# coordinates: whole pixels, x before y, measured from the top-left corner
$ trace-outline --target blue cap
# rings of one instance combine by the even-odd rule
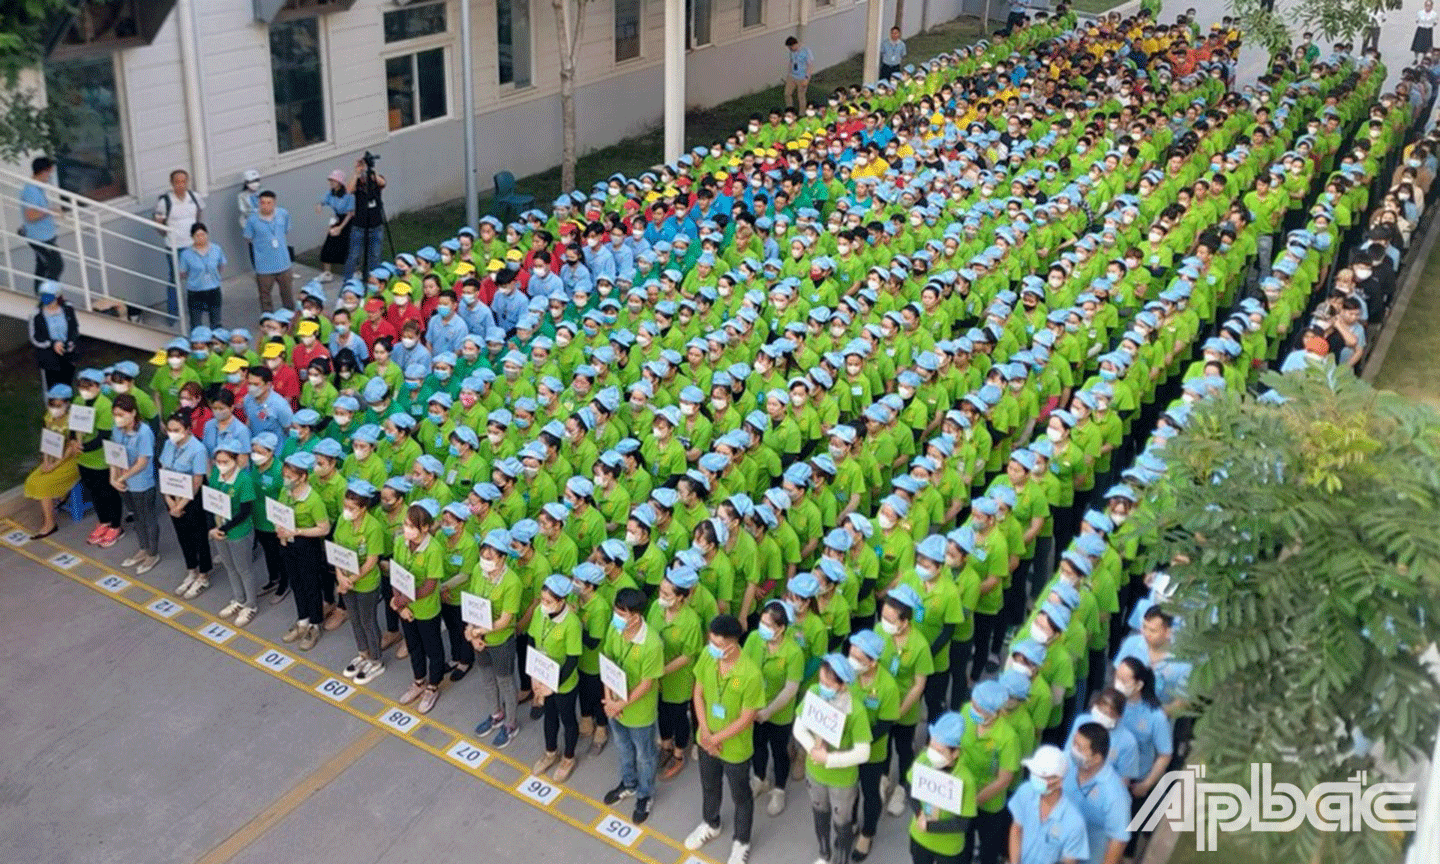
[[[996,680],[985,680],[977,684],[972,691],[972,704],[977,708],[990,714],[998,714],[1003,708],[1009,697],[1007,690]]]
[[[941,715],[938,719],[928,725],[931,740],[935,741],[947,747],[956,748],[960,746],[966,726],[962,715],[957,712],[951,711]]]
[[[872,659],[877,660],[884,651],[885,643],[883,638],[870,629],[864,629],[851,634],[849,638],[850,644]]]
[[[855,672],[847,657],[839,653],[829,653],[822,658],[822,663],[830,669],[841,682],[848,685],[854,681]]]
[[[790,579],[786,588],[792,593],[800,597],[813,598],[819,591],[819,580],[811,573],[800,573]]]
[[[315,458],[310,452],[301,451],[291,455],[285,460],[284,464],[289,467],[309,473],[314,470],[315,464]]]

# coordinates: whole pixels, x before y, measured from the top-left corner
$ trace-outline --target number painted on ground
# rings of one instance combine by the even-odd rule
[[[379,718],[382,723],[403,734],[407,734],[419,725],[419,718],[399,708],[391,708],[384,711]]]
[[[66,552],[62,552],[49,559],[50,564],[61,569],[69,570],[78,564],[80,560],[76,555]]]
[[[162,597],[148,604],[146,608],[156,614],[166,618],[171,618],[180,612],[182,608],[179,604]]]
[[[199,630],[200,635],[209,640],[217,644],[223,644],[235,635],[235,631],[216,622],[211,622]]]
[[[464,767],[473,770],[479,769],[489,758],[489,754],[482,749],[462,739],[450,747],[446,754],[450,758]]]
[[[255,662],[264,667],[276,672],[284,671],[295,662],[295,658],[276,649],[269,649],[256,656]]]
[[[323,695],[337,702],[344,702],[354,691],[354,687],[350,684],[335,678],[331,677],[322,681],[315,689]]]
[[[601,835],[627,847],[633,845],[639,838],[642,832],[637,827],[622,819],[613,816],[609,816],[601,820],[597,828]]]
[[[115,574],[109,574],[95,581],[97,585],[106,590],[113,593],[118,593],[128,588],[132,583],[128,580]]]
[[[547,806],[559,796],[559,789],[550,783],[533,775],[524,778],[517,788],[520,793],[543,806]]]
[[[3,540],[8,544],[14,546],[22,546],[27,544],[31,541],[28,533],[23,530],[17,529],[4,535]]]

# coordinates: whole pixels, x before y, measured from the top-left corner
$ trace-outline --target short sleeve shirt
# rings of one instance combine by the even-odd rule
[[[719,732],[737,720],[745,710],[757,711],[765,706],[765,689],[761,672],[744,652],[739,653],[731,670],[722,676],[718,662],[707,651],[702,653],[696,667],[695,676],[701,686],[705,715],[701,720],[711,733]],[[720,758],[727,763],[736,764],[747,762],[753,754],[753,737],[747,730],[732,736],[720,744]]]

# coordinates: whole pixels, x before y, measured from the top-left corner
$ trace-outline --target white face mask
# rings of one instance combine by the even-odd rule
[[[1030,637],[1042,645],[1046,645],[1050,640],[1050,636],[1038,622],[1033,622],[1030,628]]]
[[[177,370],[183,367],[186,359],[182,357],[167,357],[167,365],[172,369]]]
[[[1097,711],[1092,713],[1092,720],[1107,730],[1113,730],[1117,724],[1116,719],[1106,714]]]
[[[948,767],[951,761],[951,757],[943,753],[934,747],[927,747],[927,754],[932,767],[938,768],[942,769]]]
[[[882,619],[880,622],[881,629],[888,635],[894,636],[900,632],[900,625],[888,620]]]
[[[699,406],[691,403],[682,403],[680,406],[681,413],[686,416],[692,416],[696,414]]]
[[[485,573],[492,575],[498,572],[502,566],[502,562],[497,559],[490,559],[486,558],[481,560],[481,566]]]
[[[173,444],[177,445],[177,446],[183,443],[186,437],[186,433],[173,431],[167,433],[167,436]]]
[[[803,407],[805,403],[805,396],[801,395],[792,395],[790,398],[791,403],[794,407],[799,408]]]
[[[65,416],[68,411],[68,407],[64,406],[50,406],[49,411],[50,415],[57,418]]]
[[[1051,442],[1058,443],[1063,439],[1063,432],[1060,430],[1049,428],[1046,432],[1047,437]]]
[[[887,531],[894,528],[896,523],[894,518],[882,513],[877,515],[877,521],[882,529]]]
[[[1128,698],[1134,695],[1136,691],[1136,684],[1132,682],[1128,683],[1121,682],[1117,679],[1114,683],[1114,687],[1120,692]]]
[[[710,400],[710,404],[713,410],[717,412],[724,411],[728,403],[723,399],[716,398]]]

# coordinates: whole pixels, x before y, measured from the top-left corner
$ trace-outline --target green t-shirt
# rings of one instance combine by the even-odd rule
[[[286,489],[282,491],[279,499],[281,503],[292,508],[295,516],[295,526],[298,531],[316,527],[323,522],[329,522],[329,516],[324,499],[314,487],[307,485],[303,498],[296,498],[292,489]]]
[[[489,646],[501,645],[514,634],[518,623],[523,586],[518,576],[507,566],[497,579],[493,580],[486,575],[481,567],[477,566],[471,576],[466,590],[490,602],[491,606],[492,621],[497,622],[507,612],[513,616],[508,625],[488,632],[483,637],[484,643]]]
[[[666,610],[657,603],[651,606],[647,621],[648,627],[660,636],[663,648],[664,666],[681,656],[689,658],[689,662],[675,671],[663,674],[660,683],[660,700],[671,704],[686,704],[692,696],[695,677],[695,660],[702,650],[705,639],[700,617],[690,605],[681,606],[670,620],[666,619]]]
[[[443,579],[444,565],[442,544],[427,535],[418,549],[412,551],[403,537],[396,542],[393,553],[393,562],[408,570],[414,577],[417,598],[408,607],[416,620],[430,620],[439,615],[441,602],[439,584],[426,596],[420,596],[424,590],[427,582],[438,582]]]
[[[229,496],[232,515],[237,511],[242,503],[251,503],[251,515],[243,519],[224,534],[227,540],[237,540],[250,535],[253,528],[253,515],[257,500],[254,478],[249,470],[237,468],[231,481],[227,482],[221,479],[218,469],[212,468],[206,481],[206,485]],[[216,528],[223,524],[226,520],[215,517]]]
[[[569,656],[579,658],[583,651],[582,636],[582,625],[579,614],[567,607],[558,618],[553,619],[540,610],[532,616],[528,632],[536,648],[549,658],[562,666]],[[578,667],[562,681],[556,692],[562,694],[569,693],[575,688],[578,678]]]
[[[374,555],[379,556],[384,553],[384,527],[381,522],[374,514],[367,511],[362,515],[358,529],[351,521],[342,518],[336,525],[333,537],[333,542],[356,553],[359,564],[363,569],[367,556]],[[353,587],[355,592],[369,592],[379,588],[380,575],[378,563],[360,574]]]
[[[1000,717],[993,720],[990,726],[983,734],[979,732],[979,725],[968,721],[961,740],[961,761],[970,771],[978,785],[977,789],[992,782],[1003,769],[1018,773],[1020,766],[1020,756],[1018,736],[1004,718]],[[1007,801],[1003,791],[978,807],[988,813],[1000,812]]]
[[[940,810],[932,805],[912,801],[912,809],[918,811],[911,820],[909,833],[912,841],[944,858],[957,858],[965,848],[966,832],[957,830],[957,816],[966,820],[972,819],[977,814],[976,795],[978,788],[975,778],[962,757],[947,769],[936,769],[960,779],[962,785],[960,813],[954,813]],[[932,767],[928,749],[917,756],[915,764]],[[927,826],[922,829],[917,818],[921,812],[926,816]],[[906,779],[913,781],[914,765],[906,771]]]
[[[835,707],[845,709],[845,718],[839,746],[829,748],[835,751],[849,750],[858,743],[872,742],[870,719],[862,703],[849,692],[840,704],[830,703]],[[851,787],[858,782],[858,766],[842,768],[831,768],[817,763],[807,752],[806,759],[807,776],[814,782],[834,788]],[[808,688],[807,693],[815,693],[819,699],[818,682]]]
[[[757,711],[766,706],[765,688],[761,671],[742,649],[730,670],[722,675],[719,662],[705,650],[695,665],[695,677],[700,684],[706,715],[700,720],[711,733],[719,732],[736,721],[746,709]],[[728,764],[746,763],[754,753],[753,736],[748,728],[723,741],[720,746],[720,758]]]
[[[880,666],[894,677],[902,700],[914,685],[917,677],[934,674],[933,656],[922,632],[912,624],[902,644],[896,643],[896,637],[884,634],[885,647],[880,658]],[[896,722],[901,725],[913,725],[918,722],[922,700],[917,699],[914,705]]]
[[[746,656],[759,668],[763,681],[765,706],[774,700],[787,683],[793,681],[798,686],[804,677],[805,653],[796,642],[787,636],[781,639],[778,646],[773,648],[767,644],[755,630],[748,635],[743,650]],[[790,702],[776,710],[768,722],[779,725],[784,725],[794,721],[796,698],[792,698]]]
[[[647,727],[658,719],[659,683],[664,665],[664,650],[660,635],[647,625],[640,630],[638,642],[625,637],[622,632],[609,627],[600,651],[625,672],[627,688],[631,693],[647,679],[657,682],[640,698],[628,704],[615,719],[629,728]]]
[[[889,735],[888,731],[879,737],[873,737],[874,725],[881,722],[897,722],[899,718],[900,692],[894,678],[886,669],[879,667],[877,662],[874,678],[868,685],[859,678],[850,686],[851,692],[861,700],[866,709],[872,726],[872,748],[868,764],[887,762]]]

